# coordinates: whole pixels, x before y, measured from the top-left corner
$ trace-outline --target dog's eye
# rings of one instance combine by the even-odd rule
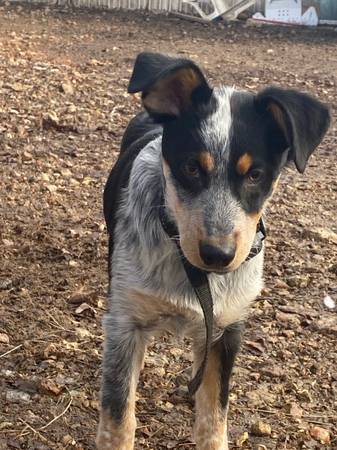
[[[264,174],[262,170],[262,169],[255,168],[255,169],[250,170],[246,176],[247,181],[251,184],[255,184],[259,183],[262,179]]]
[[[188,177],[194,178],[199,177],[200,173],[199,169],[199,165],[197,161],[193,160],[189,160],[189,161],[185,163],[183,168],[185,173]]]

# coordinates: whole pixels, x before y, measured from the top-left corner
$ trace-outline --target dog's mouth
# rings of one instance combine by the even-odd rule
[[[238,268],[236,267],[224,267],[218,266],[214,267],[202,264],[196,264],[188,259],[189,258],[186,258],[189,262],[192,265],[205,272],[210,273],[214,273],[218,275],[224,275],[231,272],[235,271]]]
[[[191,251],[191,248],[185,246],[183,242],[180,242],[181,250],[184,258],[193,266],[205,272],[210,273],[215,273],[221,275],[232,272],[238,268],[237,264],[235,264],[234,257],[232,263],[224,265],[225,264],[218,264],[212,263],[206,264],[205,259],[201,258],[200,251]]]

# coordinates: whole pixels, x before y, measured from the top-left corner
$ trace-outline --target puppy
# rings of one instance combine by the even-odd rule
[[[152,336],[162,331],[183,332],[193,340],[194,370],[202,368],[195,390],[196,417],[194,434],[197,450],[228,450],[227,431],[227,413],[230,376],[240,342],[241,326],[253,301],[262,290],[263,244],[258,238],[264,208],[272,194],[282,170],[290,162],[294,162],[299,172],[303,173],[310,155],[321,141],[329,125],[329,112],[326,106],[307,94],[271,86],[256,94],[225,87],[212,88],[198,66],[190,60],[143,52],[137,57],[128,89],[129,93],[141,92],[145,110],[132,119],[124,135],[119,158],[109,177],[104,194],[104,209],[109,235],[109,309],[104,318],[105,341],[101,395],[101,410],[97,441],[98,450],[130,450],[134,448],[135,418],[135,393],[147,343]],[[206,278],[213,305],[212,317],[214,321],[209,352],[205,360],[205,326],[202,306],[187,274],[192,267]]]

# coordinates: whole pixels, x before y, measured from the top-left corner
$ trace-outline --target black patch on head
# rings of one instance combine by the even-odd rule
[[[174,180],[180,186],[188,193],[194,195],[198,194],[207,186],[209,175],[200,168],[200,176],[196,177],[189,177],[186,172],[186,164],[194,162],[198,166],[198,154],[204,151],[204,145],[198,133],[198,128],[199,122],[196,116],[191,115],[175,121],[165,124],[163,133],[162,150],[164,159],[168,164]]]
[[[207,103],[200,105],[192,112],[184,114],[182,116],[163,125],[162,151],[163,157],[169,166],[175,183],[177,188],[182,187],[187,194],[194,195],[198,194],[209,185],[210,178],[210,174],[201,167],[199,160],[199,154],[208,150],[207,145],[204,141],[200,132],[201,122],[214,112],[217,107],[217,103],[216,98],[212,96]],[[199,170],[199,177],[190,177],[186,174],[185,165],[191,161],[195,162]]]
[[[256,108],[254,94],[247,93],[235,92],[231,98],[232,125],[229,152],[228,177],[231,189],[236,199],[240,202],[247,213],[252,213],[260,211],[263,206],[264,202],[270,193],[274,182],[278,176],[287,159],[287,143],[280,129],[267,112],[259,112]],[[251,155],[252,161],[252,165],[246,174],[240,175],[235,168],[240,157],[245,154]],[[254,183],[250,182],[250,176],[253,171],[261,171],[261,177],[258,183]]]
[[[141,92],[143,104],[145,108],[155,121],[162,123],[169,121],[181,116],[185,113],[194,110],[200,104],[208,103],[212,93],[212,89],[208,84],[200,68],[192,61],[188,59],[173,57],[157,53],[143,52],[137,56],[128,88],[128,93],[134,93]]]
[[[316,99],[309,95],[295,90],[283,89],[276,87],[268,87],[259,93],[255,99],[255,108],[263,115],[267,112],[274,122],[278,126],[282,133],[283,138],[290,149],[289,154],[289,160],[294,161],[299,172],[303,173],[310,155],[320,143],[328,129],[330,122],[330,113],[328,107]]]

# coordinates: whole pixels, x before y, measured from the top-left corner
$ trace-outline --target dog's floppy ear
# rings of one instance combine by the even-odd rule
[[[203,74],[197,65],[187,59],[171,57],[157,53],[144,52],[139,54],[135,62],[133,73],[130,80],[128,88],[128,93],[133,93],[142,92],[142,98],[143,104],[147,111],[159,121],[163,121],[167,119],[177,118],[183,113],[190,110],[194,105],[208,101],[212,93],[212,89],[208,85]]]
[[[255,104],[259,112],[268,111],[277,124],[283,135],[290,149],[289,156],[294,162],[299,172],[303,173],[305,169],[308,159],[314,150],[320,143],[330,124],[330,116],[328,107],[309,95],[295,90],[287,90],[276,87],[268,87],[256,95]]]

